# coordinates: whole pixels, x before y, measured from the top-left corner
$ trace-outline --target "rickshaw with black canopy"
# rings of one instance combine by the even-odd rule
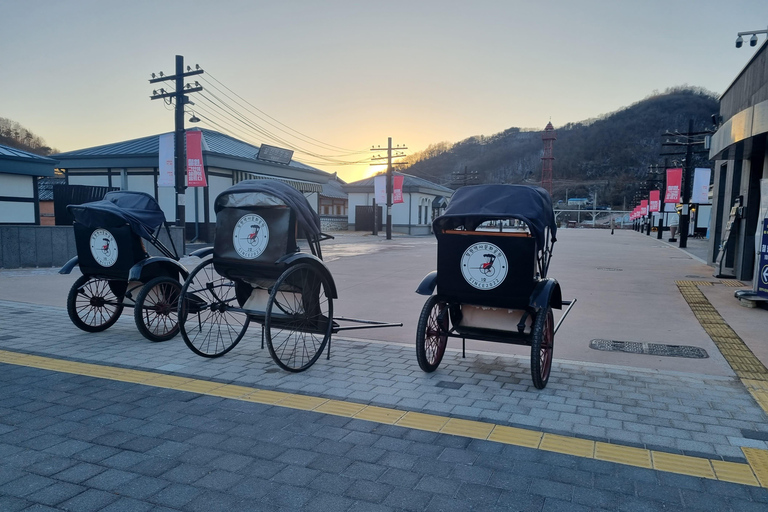
[[[188,274],[174,245],[163,211],[153,197],[145,193],[134,191],[113,191],[107,193],[102,200],[66,207],[74,218],[74,230],[77,255],[64,265],[59,273],[68,275],[76,265],[83,274],[75,282],[69,292],[67,300],[68,315],[75,326],[87,332],[99,332],[111,327],[118,319],[126,305],[133,306],[136,325],[143,336],[152,341],[166,341],[179,333],[176,307],[182,282]],[[142,240],[150,242],[159,252],[160,256],[149,256]],[[172,250],[166,247],[158,238],[164,225]]]
[[[331,335],[340,331],[365,328],[399,326],[403,324],[334,317],[333,302],[338,296],[334,280],[322,257],[321,242],[334,238],[321,232],[319,217],[302,193],[284,182],[273,180],[244,180],[220,193],[215,200],[216,227],[213,247],[193,252],[191,256],[207,258],[190,273],[182,288],[179,304],[180,331],[185,342],[192,351],[204,357],[219,357],[229,352],[241,341],[250,323],[254,322],[262,325],[261,339],[262,349],[265,342],[272,358],[279,367],[291,372],[301,372],[313,365],[327,345],[329,359]],[[299,250],[305,242],[309,252]]]
[[[433,230],[438,241],[437,269],[426,276],[419,285],[416,293],[429,296],[420,315],[416,336],[416,354],[420,368],[427,372],[436,371],[443,357],[449,338],[461,338],[463,349],[467,339],[531,346],[532,380],[536,388],[543,389],[548,382],[552,362],[555,333],[577,299],[563,301],[560,284],[547,275],[557,228],[550,196],[544,188],[521,185],[478,185],[462,187],[456,191],[444,213],[433,221]],[[568,306],[555,327],[553,310]]]

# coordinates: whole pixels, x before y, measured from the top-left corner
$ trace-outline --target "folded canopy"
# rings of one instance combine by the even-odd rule
[[[227,189],[218,195],[214,204],[214,209],[217,213],[222,209],[227,207],[238,208],[253,206],[288,206],[294,211],[301,234],[310,241],[317,241],[321,233],[321,225],[319,215],[312,208],[304,195],[293,187],[277,180],[244,180]]]
[[[76,205],[68,205],[67,209],[71,212],[77,222],[91,228],[103,227],[107,221],[106,217],[112,215],[127,222],[133,232],[145,239],[152,240],[152,235],[166,220],[163,211],[153,197],[146,193],[133,191],[113,191],[107,193],[102,200]]]
[[[488,185],[466,186],[458,189],[454,194],[445,212],[433,221],[434,232],[439,233],[447,229],[454,229],[461,226],[472,231],[485,221],[493,220],[516,219],[523,221],[529,228],[539,247],[544,247],[546,239],[546,228],[550,229],[553,243],[556,239],[556,224],[550,195],[546,190],[540,187],[521,185],[492,184]]]

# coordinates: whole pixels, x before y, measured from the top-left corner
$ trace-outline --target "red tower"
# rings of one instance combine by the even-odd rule
[[[552,183],[553,163],[554,159],[553,154],[553,141],[556,140],[556,134],[550,121],[546,127],[544,132],[542,135],[544,146],[542,157],[542,170],[541,185],[552,197]]]

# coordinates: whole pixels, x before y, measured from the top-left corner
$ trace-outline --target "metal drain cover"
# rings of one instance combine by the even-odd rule
[[[620,272],[624,270],[620,268],[604,267],[596,267],[597,270],[604,271],[616,271]]]
[[[671,357],[696,358],[709,358],[708,354],[704,349],[697,347],[689,346],[634,342],[599,339],[594,339],[590,341],[590,348],[602,351],[617,351],[631,353]]]

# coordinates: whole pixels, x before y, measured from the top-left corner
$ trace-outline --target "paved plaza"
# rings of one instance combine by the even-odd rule
[[[768,369],[768,311],[741,307],[732,292],[750,284],[714,279],[696,240],[688,252],[633,231],[560,230],[549,274],[561,283],[564,297],[579,300],[555,337],[555,359],[548,387],[537,391],[531,382],[529,348],[468,340],[466,357],[462,357],[461,342],[453,340],[439,369],[430,375],[419,370],[414,349],[416,323],[425,297],[413,293],[421,278],[435,267],[435,238],[396,236],[393,240],[343,233],[323,250],[340,294],[333,307],[337,316],[403,322],[403,327],[350,332],[355,336],[334,336],[330,360],[324,357],[302,374],[282,372],[260,345],[261,327],[252,323],[244,341],[223,357],[208,360],[192,353],[180,338],[151,344],[138,333],[129,311],[109,330],[89,335],[68,321],[65,296],[77,275],[59,276],[54,269],[0,270],[0,456],[0,510],[667,510],[768,510]],[[695,358],[591,349],[594,340],[693,347],[708,357]]]

